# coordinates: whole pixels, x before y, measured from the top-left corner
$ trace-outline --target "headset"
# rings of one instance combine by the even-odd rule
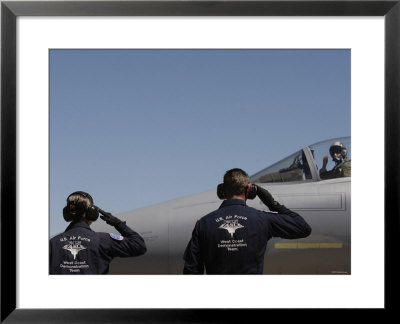
[[[82,191],[77,191],[70,194],[67,199],[67,205],[63,209],[63,216],[66,222],[70,222],[78,216],[86,215],[83,217],[90,221],[96,221],[99,216],[99,208],[93,205],[93,199],[90,194]],[[91,205],[87,206],[85,202],[81,201],[82,202],[74,201],[69,201],[69,198],[73,195],[77,194],[87,198],[91,201]]]
[[[246,199],[250,199],[251,200],[255,198],[257,194],[257,190],[255,185],[252,183],[248,183],[246,193],[245,191],[245,195]],[[224,192],[223,187],[224,184],[222,183],[217,186],[217,195],[219,199],[227,199]]]

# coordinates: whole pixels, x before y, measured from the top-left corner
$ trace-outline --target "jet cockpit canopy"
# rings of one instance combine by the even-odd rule
[[[328,163],[326,169],[329,170],[333,168],[335,164],[329,154],[329,149],[332,143],[340,141],[347,149],[347,156],[350,161],[351,159],[351,136],[345,137],[335,138],[315,143],[304,148],[260,171],[251,176],[251,181],[255,183],[274,183],[306,181],[317,181],[321,180],[319,176],[319,170],[322,166],[322,163],[324,156],[328,155]]]

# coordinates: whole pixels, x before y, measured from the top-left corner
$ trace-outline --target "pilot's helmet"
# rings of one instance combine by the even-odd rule
[[[345,146],[340,142],[337,141],[337,142],[332,143],[332,144],[330,147],[329,151],[332,158],[335,162],[339,162],[346,158],[347,154],[347,150]],[[335,156],[334,152],[335,153],[339,153],[341,155],[339,156]]]

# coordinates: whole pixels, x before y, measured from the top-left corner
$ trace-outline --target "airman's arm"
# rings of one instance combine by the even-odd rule
[[[185,261],[183,270],[183,274],[204,274],[204,264],[201,251],[200,242],[200,226],[199,222],[197,222],[193,231],[191,239],[188,244],[185,250],[184,255],[184,261]]]

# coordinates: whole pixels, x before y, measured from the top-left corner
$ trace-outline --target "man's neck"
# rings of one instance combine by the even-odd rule
[[[241,200],[246,201],[245,195],[235,195],[230,198],[231,199],[237,199]]]

